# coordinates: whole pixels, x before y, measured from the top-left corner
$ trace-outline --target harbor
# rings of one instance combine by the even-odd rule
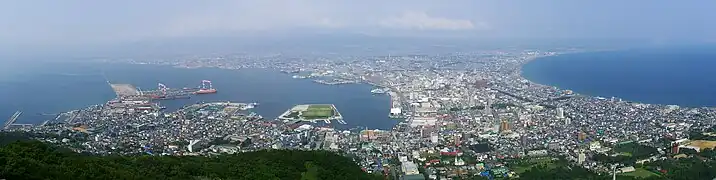
[[[80,80],[75,80],[70,77],[61,80],[65,84],[72,85],[73,89],[63,89],[62,93],[65,97],[56,99],[66,102],[61,109],[50,106],[20,106],[6,111],[2,117],[5,121],[17,110],[24,111],[16,123],[32,123],[38,126],[47,120],[51,120],[48,124],[55,123],[56,114],[84,108],[90,105],[111,103],[118,113],[134,111],[135,112],[162,108],[162,112],[173,112],[187,105],[202,102],[217,102],[224,101],[252,103],[259,102],[261,106],[250,110],[262,115],[266,119],[275,119],[289,108],[297,104],[316,103],[335,104],[346,122],[351,122],[344,125],[331,120],[332,125],[337,128],[347,129],[355,126],[368,127],[372,129],[389,129],[398,122],[388,120],[389,106],[389,96],[373,95],[369,92],[376,87],[361,83],[332,86],[325,86],[310,80],[301,80],[293,79],[290,75],[271,70],[257,69],[246,69],[238,71],[228,71],[215,74],[217,70],[211,69],[194,69],[188,70],[163,67],[152,67],[137,65],[114,65],[106,70],[107,78],[98,78],[93,84],[81,86],[84,82]],[[213,94],[193,94],[192,91],[198,89],[202,80],[211,80],[214,89],[222,92]],[[114,84],[126,84],[126,90],[119,90],[124,97],[121,103],[112,100],[118,97],[106,80]],[[163,94],[159,87],[159,83],[165,84],[169,98],[149,98],[149,94]],[[170,99],[174,91],[181,91],[185,86],[189,92],[182,92],[190,97],[187,99]],[[159,71],[166,72],[151,78],[146,78],[142,74],[150,73]],[[91,90],[97,94],[87,94],[80,87]],[[137,107],[133,110],[123,111],[121,107]],[[69,117],[61,117],[59,121],[63,122]],[[292,88],[300,88],[305,90],[298,92]],[[156,107],[145,103],[156,103]],[[139,90],[145,96],[140,96]],[[360,101],[353,101],[357,97]],[[86,104],[81,106],[72,104]]]

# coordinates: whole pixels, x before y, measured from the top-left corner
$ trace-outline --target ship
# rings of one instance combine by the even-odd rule
[[[217,92],[216,89],[201,89],[199,90],[194,92],[194,94],[212,94]]]
[[[207,80],[203,80],[201,85],[200,89],[194,92],[194,94],[212,94],[217,92],[217,90],[213,88],[211,81]]]
[[[371,90],[371,93],[376,94],[383,94],[387,92],[387,91],[386,89],[382,89],[378,88],[379,89],[375,89]]]

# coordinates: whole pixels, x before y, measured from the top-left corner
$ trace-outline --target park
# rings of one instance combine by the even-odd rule
[[[342,117],[333,104],[300,104],[302,105],[297,105],[291,108],[282,114],[278,119],[285,120],[294,120],[309,121],[313,122],[317,121],[334,120],[341,120]]]

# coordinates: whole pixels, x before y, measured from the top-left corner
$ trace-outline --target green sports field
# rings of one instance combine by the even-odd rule
[[[310,105],[307,110],[303,111],[301,114],[302,117],[306,119],[323,119],[330,118],[335,115],[335,111],[331,105]]]

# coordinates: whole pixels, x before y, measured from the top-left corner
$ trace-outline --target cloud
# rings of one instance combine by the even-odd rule
[[[484,29],[488,28],[487,23],[478,23],[476,26],[471,20],[457,19],[451,19],[439,17],[433,17],[424,12],[404,12],[401,16],[388,18],[379,22],[380,26],[387,28],[405,29],[420,30],[463,30]]]
[[[319,6],[299,0],[295,1],[265,0],[261,1],[237,1],[230,3],[222,3],[189,13],[171,20],[164,28],[164,35],[176,36],[180,36],[196,34],[204,34],[218,32],[259,32],[283,29],[302,28],[339,28],[345,25],[331,17],[331,13],[327,11],[325,7]]]

